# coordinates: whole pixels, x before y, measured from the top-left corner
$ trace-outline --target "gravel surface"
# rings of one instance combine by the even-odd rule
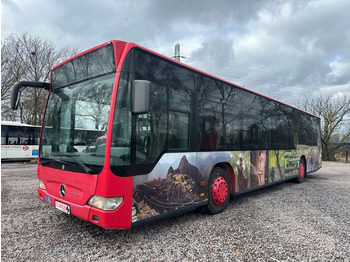
[[[1,177],[1,257],[3,261],[216,261],[350,261],[350,164],[324,162],[321,170],[308,176],[304,183],[298,184],[287,182],[236,197],[231,201],[227,210],[220,214],[214,216],[197,212],[191,212],[153,224],[125,230],[105,230],[74,217],[66,215],[38,200],[36,190],[37,184],[35,164],[11,163],[3,163]]]

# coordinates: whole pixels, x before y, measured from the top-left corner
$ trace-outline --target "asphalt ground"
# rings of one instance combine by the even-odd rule
[[[19,163],[2,163],[1,171],[1,255],[2,261],[350,261],[350,164],[327,162],[323,162],[323,168],[315,173],[308,175],[304,183],[300,184],[286,182],[263,189],[235,197],[231,200],[228,208],[222,213],[215,216],[194,211],[152,224],[126,230],[106,230],[72,216],[67,215],[40,201],[37,197],[36,165]]]

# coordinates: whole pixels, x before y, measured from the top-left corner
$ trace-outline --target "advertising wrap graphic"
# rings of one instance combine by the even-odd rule
[[[251,187],[257,187],[265,184],[266,172],[267,172],[266,168],[268,167],[266,162],[267,158],[266,151],[251,151],[250,156],[251,163],[250,164],[250,173],[251,181],[250,183]]]
[[[208,200],[208,182],[211,171],[215,165],[224,163],[232,167],[234,175],[234,193],[243,192],[252,188],[257,188],[266,184],[278,182],[292,176],[296,176],[299,171],[300,156],[305,156],[308,172],[312,171],[318,168],[320,164],[319,150],[312,151],[306,147],[299,147],[295,150],[267,150],[245,151],[206,152],[190,153],[174,153],[164,154],[152,171],[151,173],[134,177],[132,216],[132,222],[138,221],[159,215],[201,202]]]
[[[204,180],[197,167],[189,163],[185,155],[181,159],[179,165],[175,168],[172,166],[169,167],[165,178],[159,177],[145,183],[136,185],[133,195],[133,221],[140,220],[147,218],[193,204],[199,201],[199,181]]]

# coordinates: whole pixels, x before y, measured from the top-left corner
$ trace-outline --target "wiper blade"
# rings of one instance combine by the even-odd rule
[[[68,157],[74,160],[76,164],[78,164],[79,167],[84,170],[84,172],[88,174],[91,174],[95,171],[91,168],[90,168],[87,166],[82,162],[75,158],[75,156],[70,154],[56,154],[51,156],[61,156]],[[72,164],[74,163],[67,162],[60,160],[58,160],[63,162],[64,162],[68,164]]]
[[[45,165],[52,162],[56,162],[58,163],[72,165],[76,165],[73,163],[57,159],[45,159],[47,160],[40,159],[40,163],[41,165]]]

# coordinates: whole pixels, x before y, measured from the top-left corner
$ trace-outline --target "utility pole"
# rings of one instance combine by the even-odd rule
[[[175,46],[175,52],[174,59],[180,62],[180,45],[178,42]]]
[[[175,53],[174,57],[171,58],[175,58],[174,59],[180,62],[180,58],[185,58],[185,57],[180,55],[180,45],[178,42],[175,46]]]

